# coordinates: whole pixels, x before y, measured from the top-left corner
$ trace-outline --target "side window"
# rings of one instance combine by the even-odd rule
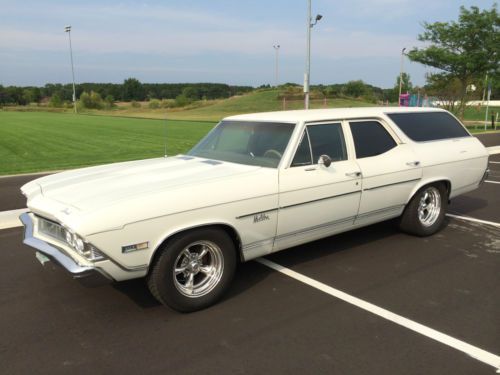
[[[354,141],[356,152],[357,159],[379,155],[384,153],[397,146],[397,144],[384,127],[378,121],[362,121],[358,122],[350,122],[350,126]]]
[[[448,112],[434,111],[427,112],[407,113],[393,113],[387,114],[406,135],[413,140],[418,142],[425,141],[429,141],[470,136],[461,124],[452,116]]]
[[[325,154],[331,158],[333,162],[347,159],[347,153],[342,128],[340,123],[333,124],[308,125],[300,143],[292,163],[292,167],[296,166],[316,164],[320,156]],[[311,153],[311,147],[312,149],[312,156]]]
[[[331,124],[311,125],[308,126],[308,131],[310,138],[312,150],[314,164],[316,164],[320,156],[325,154],[331,158],[333,162],[347,159],[347,155],[343,133],[342,128],[340,123]]]
[[[310,146],[309,141],[309,137],[307,131],[304,131],[303,135],[291,165],[291,167],[310,165],[312,164]]]

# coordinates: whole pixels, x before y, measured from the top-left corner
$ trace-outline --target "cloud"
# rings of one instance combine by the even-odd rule
[[[233,53],[247,55],[258,55],[269,54],[274,40],[278,40],[282,46],[281,53],[285,56],[296,56],[304,54],[305,44],[305,32],[269,29],[227,32],[223,31],[195,31],[178,33],[150,33],[146,31],[138,31],[125,37],[119,31],[103,33],[92,31],[83,33],[75,31],[72,34],[73,49],[78,53],[138,53],[171,56],[191,56],[206,53]],[[331,29],[313,35],[312,43],[314,55],[331,58],[376,57],[385,57],[397,55],[402,47],[410,47],[418,43],[412,36],[357,32],[350,32]],[[68,49],[67,35],[63,33],[37,32],[26,30],[0,29],[0,33],[5,37],[0,40],[0,48],[14,50],[64,51]]]

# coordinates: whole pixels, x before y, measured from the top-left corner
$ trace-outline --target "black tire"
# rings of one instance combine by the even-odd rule
[[[203,309],[216,303],[227,290],[234,276],[236,265],[236,255],[235,246],[231,238],[223,230],[211,228],[203,228],[184,233],[173,238],[162,248],[150,270],[147,280],[150,291],[158,301],[180,312],[191,312]],[[207,251],[205,255],[197,260],[191,260],[203,253],[203,248]],[[206,272],[209,266],[213,268],[213,273]],[[198,266],[192,262],[199,262]],[[184,267],[185,271],[179,273]]]
[[[431,235],[439,231],[443,227],[445,215],[448,204],[448,195],[446,187],[443,183],[435,183],[423,187],[415,194],[407,205],[399,221],[399,226],[402,231],[422,237]],[[426,205],[420,202],[426,202],[432,199],[439,202],[439,213],[435,209],[431,215],[424,208],[422,216],[419,214],[419,210]],[[428,194],[428,198],[424,200],[426,192]],[[435,197],[437,193],[440,197]],[[426,216],[429,220],[425,220]]]

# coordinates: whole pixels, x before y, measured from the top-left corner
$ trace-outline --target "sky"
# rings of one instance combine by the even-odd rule
[[[279,83],[292,82],[302,84],[305,70],[307,0],[180,0],[118,1],[96,0],[74,1],[0,0],[0,84],[21,86],[71,82],[71,72],[68,35],[63,27],[70,24],[76,82],[121,82],[130,76],[150,83],[211,82],[256,86],[275,83],[275,52],[273,45],[279,44]],[[401,49],[423,45],[416,38],[423,31],[422,22],[457,20],[460,5],[491,8],[495,0],[312,0],[313,16],[320,13],[323,17],[312,30],[311,59],[311,84],[341,83],[358,79],[382,88],[393,87],[399,74]],[[404,70],[409,73],[414,84],[425,84],[425,75],[434,70],[405,59]]]

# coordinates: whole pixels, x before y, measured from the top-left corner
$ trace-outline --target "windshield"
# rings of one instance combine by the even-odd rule
[[[295,124],[281,123],[235,121],[222,121],[219,125],[210,132],[204,139],[188,152],[188,155],[242,164],[274,168],[278,166],[292,133]]]

